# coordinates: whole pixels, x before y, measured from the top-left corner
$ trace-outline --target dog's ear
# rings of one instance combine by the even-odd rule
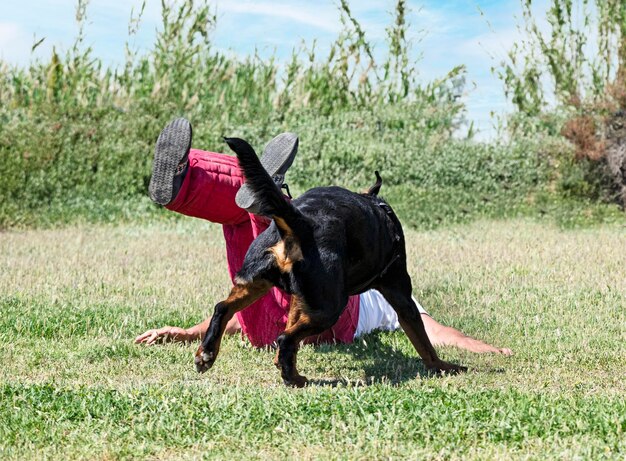
[[[376,181],[376,183],[372,186],[371,186],[367,192],[368,195],[377,196],[380,190],[382,183],[382,179],[378,171],[375,171]]]

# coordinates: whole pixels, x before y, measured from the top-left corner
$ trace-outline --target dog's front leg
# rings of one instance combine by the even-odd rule
[[[299,343],[307,337],[317,334],[322,332],[334,324],[334,322],[312,316],[307,307],[303,299],[298,296],[293,295],[291,299],[290,309],[288,322],[286,330],[277,338],[278,350],[275,360],[275,364],[281,371],[281,376],[285,385],[300,388],[305,386],[307,382],[307,378],[299,374],[297,370],[297,354],[299,347]]]
[[[271,288],[271,284],[267,281],[262,279],[247,283],[237,283],[232,289],[228,298],[216,305],[207,331],[201,344],[196,352],[194,361],[198,372],[204,372],[211,368],[217,357],[224,332],[227,324],[237,312],[248,306],[265,294]]]

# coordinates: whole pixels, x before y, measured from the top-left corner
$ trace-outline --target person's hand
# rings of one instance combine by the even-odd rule
[[[471,352],[478,353],[490,353],[501,354],[507,356],[513,355],[512,349],[506,348],[499,348],[491,345],[482,341],[469,337],[465,336],[456,340],[456,347],[467,350]]]
[[[147,345],[152,345],[158,342],[184,342],[192,339],[188,331],[179,327],[166,326],[158,329],[151,329],[136,337],[134,343],[143,343]]]

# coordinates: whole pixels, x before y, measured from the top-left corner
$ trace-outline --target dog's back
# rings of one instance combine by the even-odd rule
[[[318,187],[310,190],[292,202],[294,206],[311,224],[315,245],[322,251],[327,251],[342,260],[346,273],[346,289],[349,295],[360,293],[366,290],[377,274],[381,274],[394,256],[404,248],[401,226],[390,207],[382,198],[370,193],[360,194],[338,187]]]

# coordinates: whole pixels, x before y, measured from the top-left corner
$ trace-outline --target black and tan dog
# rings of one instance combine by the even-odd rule
[[[337,187],[313,188],[291,202],[287,201],[262,166],[255,152],[247,142],[236,138],[225,138],[226,142],[237,155],[239,163],[260,207],[260,214],[273,218],[271,225],[251,244],[242,267],[235,277],[235,284],[226,300],[217,304],[207,332],[195,356],[196,369],[201,372],[208,370],[217,358],[225,326],[235,313],[245,308],[276,286],[292,295],[287,327],[277,339],[278,351],[275,362],[286,385],[303,387],[307,380],[296,370],[296,357],[299,343],[308,336],[319,334],[333,326],[346,306],[349,296],[361,293],[371,288],[379,290],[396,311],[401,325],[427,367],[435,371],[461,371],[466,369],[439,359],[427,336],[418,310],[411,297],[412,287],[406,264],[405,242],[400,222],[386,202],[377,196],[382,182],[376,171],[377,183],[365,194],[359,194]]]

